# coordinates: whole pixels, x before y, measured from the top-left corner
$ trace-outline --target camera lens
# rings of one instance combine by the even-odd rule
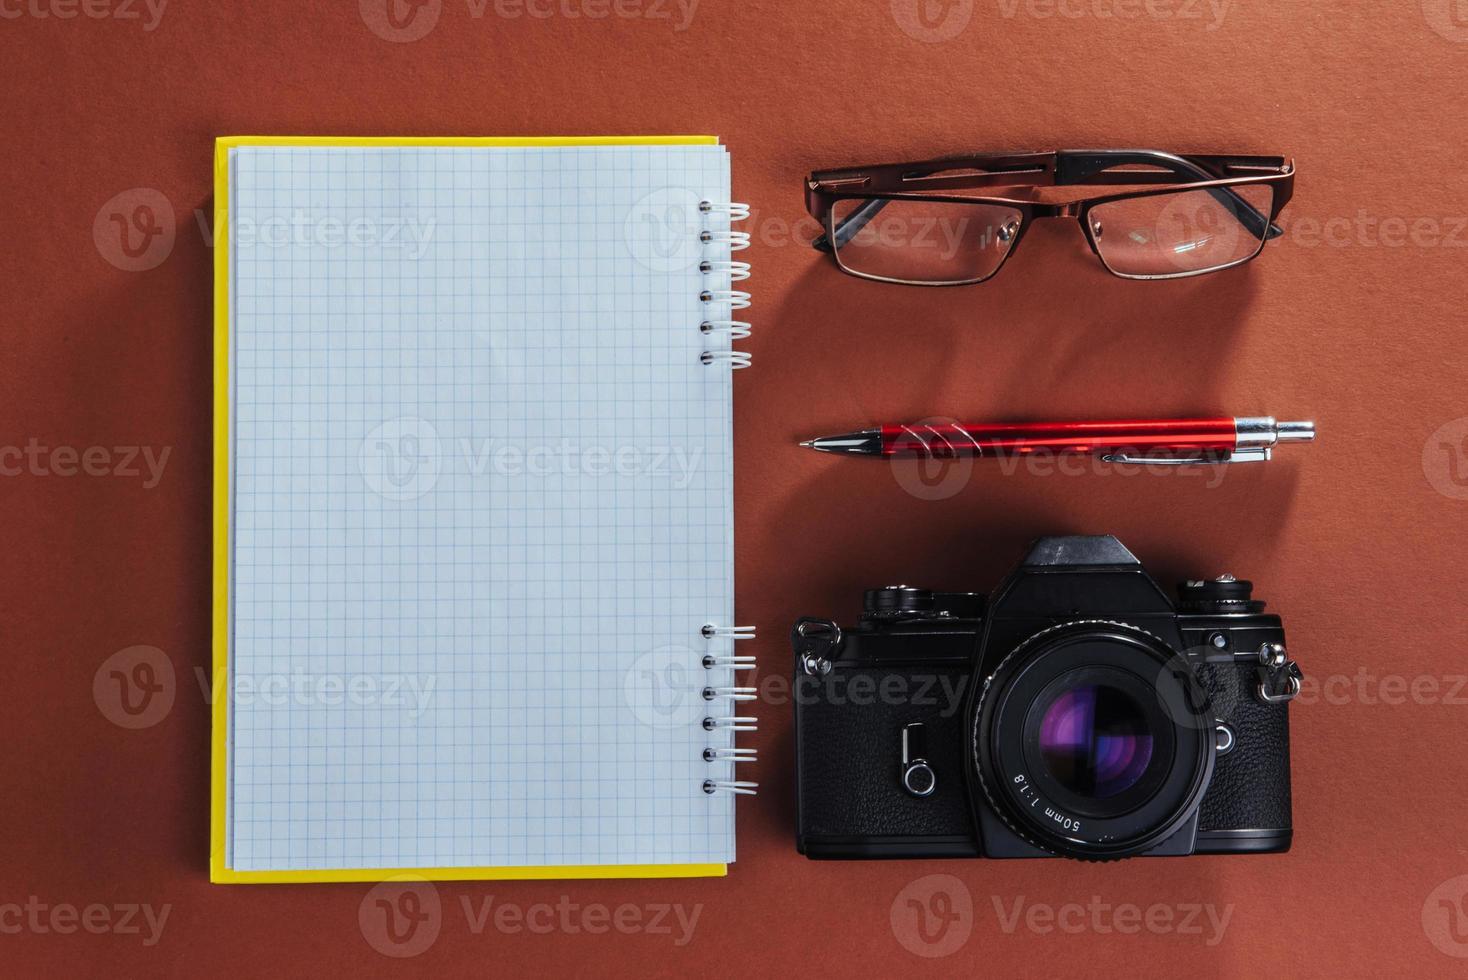
[[[973,762],[984,801],[1020,838],[1045,851],[1083,859],[1112,859],[1144,853],[1179,831],[1196,812],[1211,776],[1215,753],[1214,720],[1188,663],[1160,638],[1143,629],[1120,623],[1086,621],[1061,624],[1031,636],[999,662],[975,703],[971,717]]]
[[[1064,691],[1043,710],[1039,738],[1039,750],[1051,777],[1072,793],[1089,798],[1108,799],[1136,785],[1152,758],[1154,745],[1147,717],[1127,693],[1107,685],[1085,685]]]

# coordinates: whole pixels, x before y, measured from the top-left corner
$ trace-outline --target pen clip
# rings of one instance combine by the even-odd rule
[[[1218,465],[1231,463],[1254,462],[1264,462],[1272,459],[1272,449],[1268,447],[1258,447],[1219,452],[1206,455],[1179,457],[1139,456],[1123,452],[1107,454],[1101,458],[1106,462],[1116,464],[1130,464],[1152,466]]]

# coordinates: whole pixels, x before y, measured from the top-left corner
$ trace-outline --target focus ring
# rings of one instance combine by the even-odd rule
[[[994,680],[1001,675],[1013,660],[1026,654],[1037,644],[1058,633],[1089,627],[1105,627],[1139,635],[1172,654],[1171,648],[1161,638],[1147,630],[1122,621],[1095,619],[1068,621],[1042,630],[1028,637],[1007,654],[987,676],[975,704],[971,738],[971,763],[977,774],[980,787],[991,811],[996,814],[1008,829],[1026,843],[1049,854],[1090,862],[1100,863],[1125,859],[1133,854],[1078,854],[1063,852],[1036,839],[1037,835],[1018,826],[999,803],[986,775],[982,749],[980,743],[985,706],[994,686]]]

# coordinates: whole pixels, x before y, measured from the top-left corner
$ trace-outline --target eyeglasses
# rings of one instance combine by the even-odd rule
[[[1090,247],[1107,270],[1120,278],[1149,280],[1186,278],[1234,267],[1256,258],[1267,241],[1284,233],[1274,222],[1293,193],[1294,164],[1285,157],[1175,154],[1147,150],[1065,150],[1048,153],[967,156],[914,163],[818,171],[807,178],[807,208],[826,231],[812,245],[831,254],[842,271],[861,278],[902,284],[943,286],[981,283],[998,273],[1036,218],[1077,218]],[[1025,198],[1025,186],[1125,185],[1136,189],[1061,203],[1045,203]],[[953,193],[994,187],[1022,196],[978,196]]]

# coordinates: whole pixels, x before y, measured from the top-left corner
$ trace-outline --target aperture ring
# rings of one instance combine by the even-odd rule
[[[1010,831],[1027,843],[1047,853],[1088,861],[1101,862],[1123,859],[1133,854],[1079,854],[1064,852],[1037,839],[1038,835],[1017,825],[1010,817],[1005,806],[1000,804],[997,790],[990,785],[991,776],[987,774],[980,742],[986,703],[993,692],[995,679],[1002,676],[1011,662],[1026,655],[1037,645],[1059,633],[1092,627],[1101,627],[1122,630],[1148,640],[1158,648],[1157,652],[1173,657],[1179,656],[1163,639],[1150,631],[1123,621],[1099,619],[1068,620],[1037,632],[1024,640],[1008,653],[986,677],[975,705],[972,723],[970,764],[976,771],[980,787],[992,813],[996,814]]]

